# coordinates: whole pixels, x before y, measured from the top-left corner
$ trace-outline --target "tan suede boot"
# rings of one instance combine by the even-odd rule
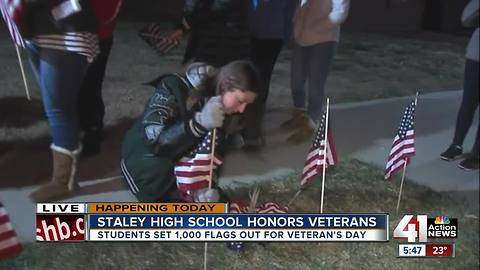
[[[312,121],[307,117],[307,121],[302,121],[300,124],[291,135],[287,138],[287,142],[288,142],[292,144],[299,144],[312,139],[312,138],[314,131],[314,127],[315,125],[313,121]]]
[[[291,113],[291,118],[281,124],[281,128],[282,128],[289,131],[293,129],[298,128],[305,125],[308,121],[309,119],[304,110],[294,109]]]
[[[43,185],[31,193],[30,198],[36,202],[46,202],[62,196],[70,194],[77,186],[75,179],[76,165],[78,156],[81,151],[80,147],[74,151],[70,151],[52,144],[51,146],[53,157],[53,169],[52,180],[48,183]]]

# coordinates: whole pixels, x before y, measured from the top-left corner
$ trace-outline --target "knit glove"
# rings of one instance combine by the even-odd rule
[[[218,190],[216,189],[203,188],[203,189],[196,190],[193,195],[194,202],[200,202],[207,203],[218,202],[220,198]]]
[[[201,111],[195,114],[195,120],[203,127],[208,130],[214,129],[222,126],[224,118],[224,114],[225,114],[221,100],[221,96],[216,96],[212,98],[206,103]]]

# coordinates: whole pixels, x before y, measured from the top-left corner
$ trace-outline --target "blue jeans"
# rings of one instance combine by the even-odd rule
[[[31,66],[35,77],[39,85],[44,107],[51,131],[54,145],[73,151],[78,148],[80,135],[78,119],[77,102],[78,94],[88,66],[87,58],[75,53],[58,50],[41,48],[30,43],[27,43],[27,49]]]
[[[335,54],[337,43],[335,42],[326,42],[304,47],[295,43],[291,68],[291,86],[293,101],[295,108],[301,110],[306,110],[310,118],[314,121],[318,121],[322,112],[322,108],[324,92],[324,87],[332,60]],[[308,79],[308,104],[306,104],[306,93],[305,84]]]

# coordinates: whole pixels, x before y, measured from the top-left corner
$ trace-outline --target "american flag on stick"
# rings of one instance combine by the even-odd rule
[[[24,12],[24,3],[21,1],[9,0],[0,0],[0,11],[10,33],[12,39],[17,46],[24,48],[25,46],[23,39],[18,28],[17,22],[20,22]]]
[[[188,154],[180,159],[175,165],[174,172],[176,177],[178,190],[179,189],[183,191],[195,190],[209,187],[209,183],[211,178],[210,171],[212,152],[212,140],[213,132],[209,131],[200,144]],[[223,159],[217,152],[214,155],[213,169],[215,169],[223,163]],[[215,145],[218,146],[218,136],[216,136]]]
[[[251,213],[251,212],[259,214],[283,214],[288,213],[288,207],[283,207],[273,202],[266,202],[255,207],[255,211],[250,211],[250,207],[237,203],[234,202],[229,204],[229,212],[232,213]]]
[[[404,112],[403,117],[398,130],[392,144],[391,149],[386,166],[385,173],[385,179],[390,179],[397,171],[401,170],[403,166],[407,165],[409,162],[411,157],[415,156],[415,148],[414,123],[416,103],[416,98],[407,106]]]
[[[311,182],[317,175],[321,173],[324,165],[324,160],[326,168],[337,163],[338,162],[337,157],[335,146],[332,133],[329,127],[327,133],[327,139],[325,141],[326,111],[322,116],[319,126],[315,134],[314,140],[305,160],[305,165],[303,169],[302,176],[301,185],[302,187]],[[325,152],[325,144],[326,146],[326,158],[324,158]]]
[[[142,39],[158,53],[162,55],[166,54],[169,51],[179,45],[179,44],[174,41],[170,43],[167,37],[169,33],[157,23],[149,23],[140,30],[138,34]]]
[[[18,241],[14,230],[10,222],[6,211],[1,202],[0,203],[0,259],[9,258],[18,255],[22,250],[22,246]]]

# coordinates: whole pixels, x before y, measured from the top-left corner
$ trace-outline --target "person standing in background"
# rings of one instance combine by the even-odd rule
[[[182,63],[185,64],[192,61],[206,63],[216,68],[221,67],[235,60],[246,60],[250,59],[250,39],[248,25],[248,12],[249,0],[186,0],[182,17],[179,21],[175,30],[168,35],[166,39],[169,44],[178,45],[185,35],[189,35],[187,45]],[[238,115],[234,115],[226,120],[225,128],[226,132],[226,138],[231,149],[235,149],[244,146],[244,140],[240,133],[243,125],[242,121],[243,116]]]
[[[245,149],[256,150],[261,146],[263,140],[262,135],[262,123],[265,106],[268,97],[271,78],[274,66],[284,44],[290,40],[292,27],[292,18],[297,2],[292,0],[250,0],[249,17],[249,22],[251,41],[251,60],[258,68],[263,78],[262,90],[260,96],[251,104],[247,108],[244,115],[244,128],[242,133],[245,144]]]
[[[30,198],[36,202],[50,201],[69,194],[76,188],[75,178],[76,164],[81,148],[77,106],[79,91],[89,65],[95,58],[99,51],[95,17],[90,0],[69,1],[65,0],[53,1],[33,0],[29,1],[13,1],[12,14],[17,14],[16,24],[19,29],[27,50],[33,73],[39,85],[43,103],[52,136],[51,146],[53,161],[53,169],[51,181],[30,193]]]
[[[106,66],[113,43],[113,33],[115,26],[117,16],[122,4],[123,0],[91,0],[97,21],[97,33],[99,40],[100,53],[89,67],[87,71],[79,92],[78,103],[78,111],[80,128],[83,133],[82,142],[82,156],[86,157],[96,155],[100,153],[100,146],[104,136],[103,124],[103,120],[105,113],[105,106],[102,97],[102,86],[105,74]]]
[[[479,15],[479,0],[471,0],[464,9],[462,15],[462,23],[468,27],[476,27],[467,46],[465,56],[466,58],[464,76],[464,84],[463,95],[461,105],[457,116],[456,125],[454,136],[452,143],[447,150],[440,155],[442,160],[452,161],[463,156],[463,142],[472,124],[473,118],[479,104]],[[474,170],[479,169],[479,138],[480,128],[477,126],[477,132],[474,144],[472,150],[458,165],[461,169],[468,170]]]
[[[310,138],[312,136],[315,123],[318,121],[321,114],[324,95],[324,87],[331,63],[335,54],[337,45],[340,38],[340,26],[347,18],[350,3],[349,0],[301,0],[300,6],[296,10],[293,21],[294,42],[295,40],[291,72],[291,85],[294,108],[291,118],[282,124],[282,127],[294,131],[286,140],[292,143],[298,143]],[[308,79],[308,92],[305,88],[305,84]],[[305,97],[308,96],[308,103]]]
[[[248,18],[248,1],[244,0],[186,0],[183,15],[175,30],[165,37],[170,44],[178,44],[185,35],[189,34],[188,42],[184,56],[183,62],[184,64],[190,61],[203,62],[218,68],[225,65],[230,62],[236,60],[248,59],[250,52],[249,38],[247,16]]]

